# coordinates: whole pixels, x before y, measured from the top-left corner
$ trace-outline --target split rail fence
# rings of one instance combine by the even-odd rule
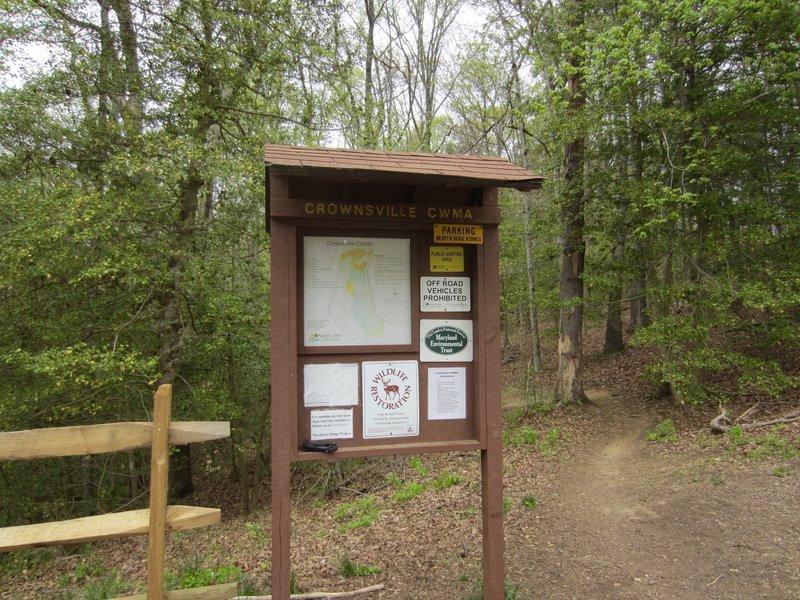
[[[148,535],[147,564],[147,593],[115,600],[229,600],[238,594],[236,583],[165,592],[165,543],[167,530],[185,530],[217,524],[222,519],[219,509],[168,504],[168,486],[169,446],[223,439],[230,436],[229,422],[170,422],[172,394],[172,385],[162,385],[155,391],[153,422],[133,422],[54,428],[12,432],[0,432],[0,461],[23,460],[51,457],[80,456],[151,447],[150,508],[46,523],[0,528],[0,552],[23,550],[43,546],[79,543],[137,535]]]

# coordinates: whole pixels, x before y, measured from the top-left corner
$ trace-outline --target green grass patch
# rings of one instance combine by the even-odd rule
[[[538,432],[531,425],[519,425],[515,427],[507,427],[503,433],[503,438],[504,446],[509,447],[531,446],[535,447],[539,438]]]
[[[83,600],[103,600],[116,597],[122,595],[130,590],[130,584],[122,579],[118,571],[113,570],[89,585],[83,590]]]
[[[341,575],[348,578],[375,575],[380,573],[380,567],[373,565],[360,565],[347,555],[341,557],[339,571]]]
[[[783,465],[779,465],[773,469],[772,474],[777,477],[782,478],[787,476],[791,474],[791,470],[787,466]]]
[[[423,479],[427,478],[430,474],[430,470],[427,468],[419,457],[412,457],[409,461],[409,466],[419,477]]]
[[[244,579],[244,574],[241,568],[235,565],[225,564],[214,566],[206,566],[203,559],[195,555],[188,558],[179,565],[177,572],[168,571],[165,575],[165,581],[167,589],[186,589],[238,582]]]
[[[504,586],[504,600],[519,600],[519,588],[518,584],[506,582]],[[464,600],[483,600],[483,586],[481,581],[478,581],[472,588],[470,592],[464,597]]]
[[[527,447],[535,449],[545,456],[554,456],[567,440],[567,438],[559,428],[550,428],[544,436],[531,425],[523,424],[509,424],[507,423],[503,433],[503,441],[504,447]]]
[[[665,443],[677,443],[679,440],[676,428],[674,422],[670,419],[665,419],[654,427],[651,431],[647,432],[646,439],[650,441],[655,441]]]
[[[445,470],[438,473],[436,478],[433,483],[434,488],[438,491],[440,491],[456,485],[463,480],[462,475]]]
[[[380,511],[377,501],[374,497],[370,496],[365,497],[350,503],[344,503],[336,509],[334,518],[342,523],[338,529],[343,532],[354,529],[369,527],[379,515]]]
[[[532,510],[536,508],[538,503],[537,497],[533,495],[526,495],[521,498],[520,503],[524,507]]]
[[[779,424],[766,431],[748,433],[743,431],[741,426],[733,426],[727,434],[728,454],[738,454],[752,460],[778,460],[785,461],[800,456],[800,436],[787,434],[787,425]]]
[[[424,491],[426,486],[422,483],[415,481],[403,481],[394,473],[389,473],[385,478],[394,486],[396,491],[393,498],[394,501],[400,503],[404,503],[418,496]]]
[[[548,432],[545,438],[540,441],[538,445],[538,449],[543,455],[550,456],[554,455],[558,449],[562,446],[564,439],[559,428],[551,428]]]

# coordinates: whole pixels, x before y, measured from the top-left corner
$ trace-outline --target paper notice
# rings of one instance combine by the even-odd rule
[[[341,410],[314,410],[310,412],[311,438],[312,441],[337,439],[353,439],[353,409],[343,409]]]
[[[466,368],[462,367],[454,368],[432,368],[428,370],[428,420],[466,419]]]
[[[358,404],[358,364],[309,364],[304,367],[304,382],[303,395],[305,407],[318,407],[351,406]]]

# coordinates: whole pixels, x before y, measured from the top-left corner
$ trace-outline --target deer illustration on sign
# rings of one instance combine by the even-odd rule
[[[395,410],[401,408],[409,399],[412,395],[412,389],[411,382],[407,373],[390,363],[380,370],[373,376],[369,386],[369,393],[373,401],[384,410]]]
[[[388,402],[392,399],[398,399],[400,392],[400,388],[398,385],[390,383],[383,378],[381,378],[381,383],[382,383],[385,395],[385,401]]]

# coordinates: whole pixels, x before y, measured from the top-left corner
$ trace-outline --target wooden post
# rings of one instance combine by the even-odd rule
[[[296,317],[296,293],[293,287],[295,276],[293,254],[296,241],[293,226],[280,222],[273,222],[271,226],[272,288],[281,292],[272,297],[272,310],[271,351],[273,364],[280,363],[289,364],[284,368],[272,370],[272,401],[271,505],[272,559],[271,582],[272,597],[276,600],[289,600],[291,571],[290,557],[291,501],[290,497],[292,448],[297,426],[295,385],[296,369],[296,342],[293,338],[294,324]],[[288,197],[288,186],[284,178],[268,174],[270,193],[273,201]]]
[[[503,520],[502,444],[501,366],[499,287],[499,231],[497,227],[486,227],[478,271],[483,275],[483,288],[478,317],[484,337],[480,346],[483,355],[480,360],[486,397],[486,449],[481,452],[483,544],[483,587],[485,600],[502,600],[504,596],[504,543]],[[497,188],[484,189],[484,201],[487,206],[497,206]]]
[[[164,600],[164,579],[165,537],[168,494],[168,442],[171,407],[172,385],[160,385],[154,396],[152,451],[151,455],[150,508],[150,522],[148,534],[147,587],[147,600]]]

